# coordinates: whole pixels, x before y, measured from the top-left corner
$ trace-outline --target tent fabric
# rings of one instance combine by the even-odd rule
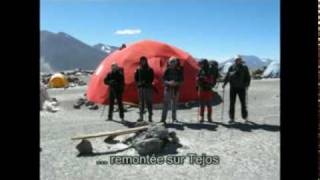
[[[66,87],[68,84],[68,82],[65,76],[60,73],[58,73],[53,75],[52,75],[50,79],[48,84],[49,86],[49,87],[53,88],[57,88]]]
[[[275,78],[280,77],[280,63],[278,62],[271,62],[267,67],[264,72],[263,71],[262,77],[267,78]]]
[[[139,60],[142,55],[148,58],[149,66],[153,68],[154,72],[153,103],[161,103],[163,98],[163,91],[164,89],[162,79],[163,74],[166,68],[168,59],[172,56],[178,57],[184,69],[184,82],[180,88],[180,92],[179,101],[182,102],[197,100],[196,81],[196,76],[199,69],[198,64],[192,56],[185,52],[175,47],[161,42],[150,40],[144,40],[128,45],[126,48],[117,50],[105,58],[92,75],[88,85],[87,94],[88,100],[100,104],[108,104],[108,100],[107,97],[109,89],[103,82],[106,75],[110,72],[112,63],[116,63],[124,70],[125,80],[125,90],[123,96],[123,101],[137,104],[139,102],[138,98],[136,85],[134,79],[134,74],[139,65]]]

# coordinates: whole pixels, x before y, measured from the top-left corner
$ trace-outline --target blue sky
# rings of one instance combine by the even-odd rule
[[[280,4],[279,0],[40,0],[40,26],[41,30],[48,30],[54,32],[64,32],[73,36],[90,45],[102,43],[119,46],[123,43],[129,43],[144,39],[152,39],[162,41],[173,45],[186,51],[195,57],[214,59],[222,61],[238,54],[253,55],[263,58],[270,58],[276,60],[280,60]]]

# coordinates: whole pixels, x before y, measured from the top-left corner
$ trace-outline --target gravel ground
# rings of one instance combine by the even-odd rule
[[[249,120],[255,124],[245,124],[240,115],[240,104],[238,98],[236,105],[236,124],[232,125],[228,124],[229,87],[226,88],[225,97],[225,108],[223,121],[221,117],[221,105],[213,107],[213,123],[207,123],[201,124],[197,123],[197,108],[178,110],[178,119],[180,123],[168,126],[170,131],[175,131],[183,146],[177,150],[177,155],[186,155],[190,153],[213,155],[219,156],[219,164],[202,167],[198,165],[190,165],[188,158],[183,165],[96,165],[98,160],[108,161],[110,156],[115,154],[108,154],[85,157],[77,157],[78,152],[75,147],[80,141],[72,141],[71,137],[81,134],[109,131],[128,128],[116,121],[119,121],[118,113],[113,114],[115,121],[106,121],[107,113],[107,106],[103,117],[101,117],[102,107],[97,110],[90,110],[83,106],[80,110],[72,108],[75,100],[84,94],[86,86],[66,89],[49,89],[50,96],[58,99],[60,111],[54,113],[40,112],[40,145],[42,149],[40,156],[40,177],[44,180],[50,180],[57,179],[61,180],[70,179],[84,180],[107,179],[135,179],[148,180],[152,179],[197,180],[211,179],[220,180],[236,180],[240,179],[249,180],[275,180],[280,179],[280,79],[271,80],[254,80],[249,90]],[[101,153],[121,148],[121,144],[106,144],[103,137],[91,140],[95,152]],[[133,122],[138,118],[138,109],[132,108],[125,114],[125,120]],[[137,155],[135,149],[130,149],[116,154],[117,155]],[[154,121],[160,121],[161,110],[154,110]],[[168,116],[170,121],[170,111]]]

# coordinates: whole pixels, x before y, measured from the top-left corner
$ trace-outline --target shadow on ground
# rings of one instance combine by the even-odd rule
[[[131,128],[135,127],[136,123],[137,122],[131,122],[126,120],[122,121],[118,121],[113,119],[111,120],[107,120],[105,121],[109,121],[121,124],[129,128]]]
[[[218,126],[214,124],[195,123],[191,123],[183,122],[179,121],[178,123],[168,123],[164,126],[167,128],[172,128],[178,130],[184,130],[185,128],[186,127],[190,129],[198,130],[203,129],[214,131],[216,131],[216,129]]]
[[[129,147],[117,150],[113,150],[104,152],[94,152],[90,154],[78,154],[77,157],[89,157],[96,156],[105,155],[114,154],[125,151],[131,148],[133,148],[129,146]]]
[[[185,127],[196,130],[204,129],[212,131],[217,131],[218,126],[221,126],[232,129],[237,129],[241,131],[248,132],[252,132],[252,130],[262,130],[274,132],[280,131],[280,126],[276,125],[262,124],[258,124],[251,121],[246,122],[248,123],[244,123],[236,122],[231,124],[219,122],[197,123],[190,123],[181,121],[177,121],[175,122],[168,122],[165,126],[166,128],[170,128],[178,130],[185,130]],[[132,128],[136,126],[136,122],[132,122],[124,120],[123,122],[114,120],[108,120],[110,121],[122,124],[128,128]]]
[[[163,148],[163,150],[159,153],[153,155],[158,156],[162,156],[169,155],[178,154],[178,153],[177,149],[183,147],[181,144],[171,143],[167,143]],[[103,155],[116,154],[120,152],[123,152],[134,147],[130,146],[129,146],[127,147],[122,149],[114,150],[103,152],[94,152],[90,154],[78,154],[77,157],[86,157],[99,156]],[[152,155],[151,153],[150,155]]]
[[[210,124],[198,123],[184,123],[184,125],[190,129],[198,130],[203,129],[209,130],[212,131],[216,131],[216,130],[218,126],[214,124]]]
[[[247,132],[251,132],[253,130],[262,130],[274,132],[280,131],[280,126],[276,125],[260,124],[255,123],[251,121],[246,122],[248,123],[244,123],[236,122],[231,124],[227,124],[219,122],[212,122],[212,124],[220,125],[227,128],[236,129]]]

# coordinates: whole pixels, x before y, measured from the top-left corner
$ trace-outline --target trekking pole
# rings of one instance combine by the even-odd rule
[[[215,85],[214,89],[218,90],[219,84],[218,80],[216,83],[216,87]]]
[[[103,110],[102,108],[102,112],[100,116],[101,117],[103,117],[106,105],[106,98],[105,101],[103,105],[104,105]]]
[[[224,99],[225,95],[225,88],[223,88],[223,97],[222,106],[221,117],[221,121],[223,121],[224,109],[224,101],[225,97]]]
[[[145,96],[146,98],[145,90],[146,89],[142,88],[142,94],[144,106],[143,113],[143,118],[145,122],[146,118],[146,113],[145,109],[147,109],[146,106],[146,101]]]
[[[245,102],[247,110],[248,112],[248,91],[247,93],[248,89],[249,88],[245,88],[245,97],[246,95]],[[247,116],[247,121],[248,119],[248,114]]]
[[[173,90],[172,89],[174,88],[171,87],[169,88],[170,94],[171,99],[172,97],[171,102],[171,116],[169,116],[170,118],[171,123],[173,123],[172,115],[173,111],[173,107],[174,109],[173,104],[174,106],[173,100],[174,96],[173,98]]]
[[[198,102],[197,115],[197,122],[201,121],[199,120],[200,112],[200,104],[201,106],[200,97],[200,87],[198,87]]]
[[[104,106],[102,110],[102,112],[100,116],[101,117],[103,117],[105,109],[105,105],[106,107],[105,103]]]

